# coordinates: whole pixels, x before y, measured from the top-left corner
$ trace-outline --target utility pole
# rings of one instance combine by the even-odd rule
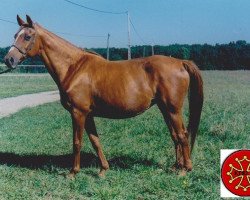
[[[154,44],[151,45],[152,49],[152,57],[154,54]]]
[[[128,32],[128,60],[132,59],[131,58],[131,46],[130,41],[131,43],[130,36],[130,18],[128,10],[127,12],[127,18]]]
[[[110,34],[108,32],[107,43],[107,60],[109,60],[109,44]]]

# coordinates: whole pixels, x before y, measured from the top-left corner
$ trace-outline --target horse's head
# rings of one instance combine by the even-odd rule
[[[29,56],[33,56],[37,54],[39,50],[39,46],[37,40],[37,32],[36,32],[34,24],[30,17],[26,15],[27,20],[26,24],[17,14],[17,21],[20,27],[14,37],[14,42],[10,49],[8,53],[5,57],[5,61],[6,65],[10,68],[14,68],[20,63],[27,57]]]

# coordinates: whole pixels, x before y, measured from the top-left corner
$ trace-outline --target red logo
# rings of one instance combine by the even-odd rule
[[[227,157],[224,162],[222,166],[221,173],[221,177],[224,184],[227,189],[234,194],[240,196],[250,196],[250,150],[240,150],[235,152],[234,152]]]

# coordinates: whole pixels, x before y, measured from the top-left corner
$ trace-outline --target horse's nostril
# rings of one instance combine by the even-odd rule
[[[11,64],[13,65],[14,64],[14,60],[12,56],[10,59]]]

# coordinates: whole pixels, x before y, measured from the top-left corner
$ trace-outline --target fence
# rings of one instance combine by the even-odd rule
[[[18,65],[16,69],[11,72],[12,73],[46,73],[48,72],[44,65]],[[6,69],[6,66],[4,65],[0,65],[0,70]]]

